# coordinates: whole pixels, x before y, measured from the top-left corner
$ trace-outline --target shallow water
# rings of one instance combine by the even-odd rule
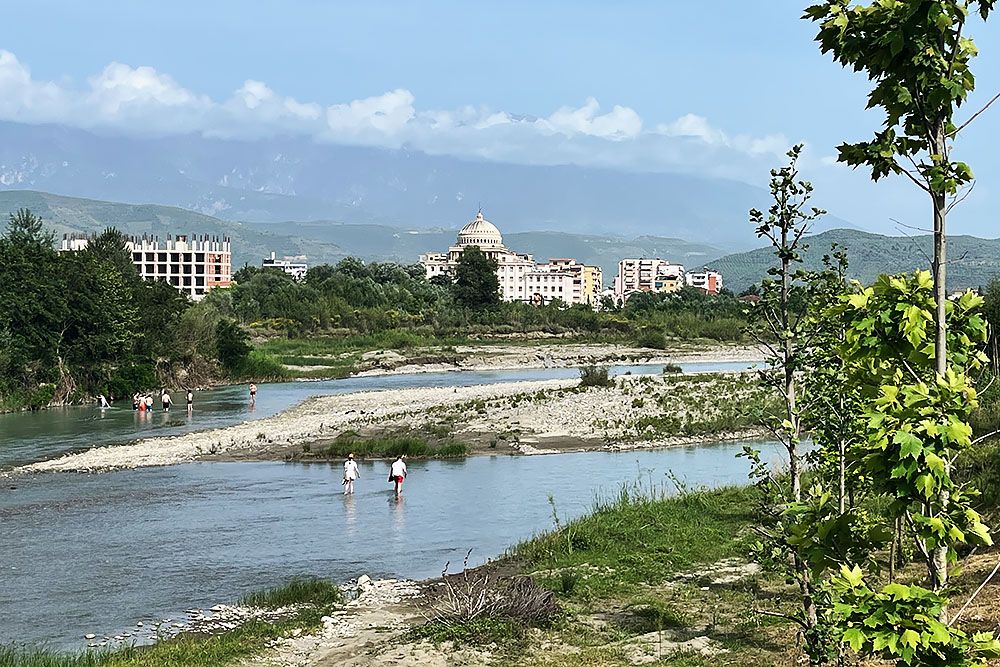
[[[84,633],[114,634],[140,621],[183,617],[183,609],[210,607],[301,573],[345,580],[361,575],[421,578],[439,575],[445,562],[459,563],[470,547],[476,564],[502,553],[509,546],[551,526],[550,493],[562,518],[586,513],[596,497],[616,493],[622,484],[641,480],[647,487],[665,485],[670,471],[689,485],[713,487],[747,481],[748,462],[736,458],[742,442],[662,450],[615,453],[594,452],[528,457],[475,457],[460,461],[413,461],[401,502],[391,497],[385,463],[362,463],[358,492],[350,499],[341,495],[341,467],[324,464],[249,463],[197,463],[90,475],[58,473],[13,478],[0,494],[0,642],[44,643],[57,648],[82,648]],[[766,455],[774,459],[774,445],[765,444]]]
[[[573,368],[506,371],[464,371],[361,377],[311,382],[294,382],[259,385],[256,405],[250,407],[246,385],[228,386],[196,393],[194,410],[189,414],[184,405],[177,405],[169,412],[156,410],[151,414],[133,412],[130,401],[120,401],[108,410],[95,407],[69,407],[33,412],[0,414],[0,470],[96,446],[126,442],[141,437],[172,434],[222,427],[271,416],[313,396],[397,388],[456,386],[577,377],[579,371]],[[749,362],[695,363],[680,364],[685,372],[712,372],[740,370],[753,366]],[[661,373],[662,365],[613,366],[612,373]],[[183,394],[175,394],[175,401],[183,401]]]

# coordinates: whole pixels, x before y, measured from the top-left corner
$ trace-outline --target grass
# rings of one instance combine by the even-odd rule
[[[710,563],[725,558],[743,555],[747,552],[750,539],[745,530],[752,518],[754,489],[745,486],[667,496],[665,489],[653,494],[634,486],[622,489],[615,498],[597,503],[591,514],[558,526],[554,530],[517,545],[511,551],[512,556],[524,560],[546,586],[569,599],[615,594],[627,589],[659,583],[672,574],[700,563]],[[559,573],[576,570],[581,575],[569,588]]]
[[[394,458],[400,455],[415,458],[459,458],[467,455],[469,448],[465,443],[455,441],[449,437],[438,443],[433,443],[424,437],[407,433],[388,434],[369,438],[363,438],[352,432],[341,433],[332,443],[320,448],[317,452],[321,457],[342,458],[352,453],[361,458]]]
[[[278,620],[251,620],[228,632],[216,635],[185,634],[145,647],[127,647],[111,650],[88,651],[76,654],[51,651],[43,648],[22,648],[11,646],[0,646],[0,667],[225,667],[262,652],[273,641],[297,629],[308,630],[318,627],[322,618],[343,601],[340,588],[325,580],[297,578],[281,586],[245,596],[240,603],[267,609],[277,609],[292,606],[296,608]]]

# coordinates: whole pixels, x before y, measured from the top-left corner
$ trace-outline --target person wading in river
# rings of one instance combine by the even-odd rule
[[[161,406],[164,411],[169,411],[172,404],[172,400],[168,390],[164,388],[161,394]]]
[[[407,470],[402,455],[398,455],[396,459],[391,465],[389,481],[393,483],[396,497],[400,497],[404,479],[407,474]]]
[[[256,400],[257,388],[256,384],[252,383],[249,386],[250,401],[251,405],[255,405]]]
[[[190,413],[193,409],[193,403],[194,395],[192,390],[188,387],[186,394],[187,408]]]
[[[345,495],[354,494],[354,481],[359,478],[359,469],[357,463],[355,462],[353,452],[348,457],[344,464],[344,475],[343,482]]]

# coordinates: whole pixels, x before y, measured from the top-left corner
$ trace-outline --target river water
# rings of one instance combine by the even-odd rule
[[[655,486],[666,484],[670,472],[691,486],[712,487],[746,482],[748,463],[735,457],[743,443],[725,443],[662,450],[615,453],[597,452],[528,457],[473,457],[459,461],[412,461],[402,501],[393,499],[384,462],[362,463],[358,491],[352,499],[342,496],[340,465],[316,464],[207,462],[95,474],[56,473],[0,478],[0,643],[12,641],[70,649],[83,648],[85,633],[114,634],[143,621],[183,617],[183,610],[234,601],[240,594],[278,584],[294,575],[314,575],[343,581],[361,575],[421,578],[438,575],[445,562],[459,563],[470,547],[476,564],[502,553],[509,546],[551,526],[550,494],[563,518],[578,516],[593,506],[594,498],[616,493],[622,484],[638,481]],[[198,416],[189,423],[157,426],[133,424],[130,410],[97,436],[111,442],[151,431],[158,433],[220,425],[276,412],[310,395],[348,391],[335,383],[362,382],[363,388],[460,384],[561,376],[554,370],[517,373],[394,376],[297,385],[262,386],[256,413],[249,415],[239,389],[227,388],[212,393],[218,408],[202,422],[200,412],[208,412],[209,396],[200,396]],[[79,432],[86,420],[58,417],[51,420],[84,447],[89,441]],[[58,443],[59,436],[30,421],[29,441]],[[776,459],[774,444],[757,444]]]
[[[96,446],[125,442],[141,437],[165,435],[223,427],[246,421],[271,416],[313,396],[413,387],[465,386],[525,380],[540,380],[578,377],[579,371],[574,368],[508,371],[463,371],[358,377],[312,382],[292,382],[260,385],[255,407],[249,405],[246,385],[227,386],[196,393],[194,410],[189,414],[180,403],[167,413],[157,409],[151,415],[132,411],[130,401],[120,401],[107,410],[94,406],[57,408],[43,411],[0,414],[0,470]],[[741,370],[752,366],[747,362],[694,362],[681,364],[683,372],[713,372]],[[611,373],[660,373],[663,365],[612,366]],[[181,402],[184,396],[177,394],[174,399]]]

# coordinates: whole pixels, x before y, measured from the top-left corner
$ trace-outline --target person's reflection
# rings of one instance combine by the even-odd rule
[[[404,500],[403,496],[396,496],[394,493],[388,500],[393,515],[392,520],[393,532],[399,535],[405,530],[405,523]]]
[[[356,513],[354,501],[354,496],[351,494],[342,494],[345,510],[345,527],[348,538],[353,538],[355,534],[356,522]]]

